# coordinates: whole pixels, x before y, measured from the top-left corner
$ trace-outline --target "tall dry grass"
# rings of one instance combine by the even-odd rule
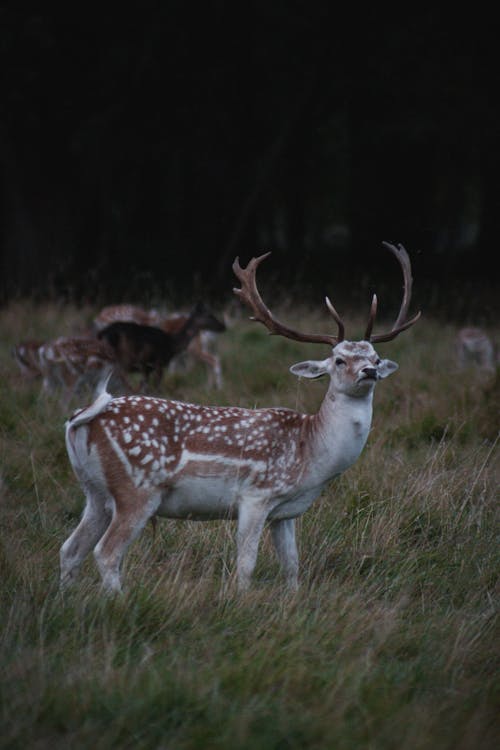
[[[400,363],[400,371],[377,386],[373,431],[360,461],[330,487],[298,524],[301,565],[301,588],[293,597],[284,590],[268,538],[264,535],[253,588],[246,596],[236,596],[233,589],[234,528],[231,523],[160,522],[155,536],[148,528],[128,553],[125,568],[126,592],[122,598],[103,599],[92,559],[85,564],[79,585],[62,598],[58,590],[58,549],[79,520],[83,497],[70,470],[63,443],[64,414],[57,400],[41,394],[38,384],[22,381],[10,356],[10,346],[23,338],[42,338],[74,332],[85,325],[91,313],[67,306],[35,306],[26,301],[0,311],[0,471],[1,493],[0,585],[1,614],[0,657],[1,710],[0,747],[11,748],[277,748],[331,748],[488,750],[498,745],[498,469],[498,376],[486,379],[474,370],[459,372],[453,360],[454,327],[426,320],[379,351]],[[220,393],[208,390],[203,369],[164,378],[163,394],[192,401],[260,406],[280,404],[310,411],[319,406],[326,384],[297,382],[286,370],[295,360],[324,356],[324,351],[268,336],[257,326],[238,321],[220,340],[226,386]],[[295,324],[328,330],[329,320],[302,309]]]

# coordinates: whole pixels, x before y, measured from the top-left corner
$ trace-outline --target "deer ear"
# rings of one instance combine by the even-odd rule
[[[398,369],[398,364],[393,361],[387,359],[383,359],[377,369],[379,379],[384,379]]]
[[[295,364],[290,367],[290,371],[295,375],[299,377],[304,377],[314,379],[322,376],[328,373],[327,365],[330,360],[318,361],[308,360]]]

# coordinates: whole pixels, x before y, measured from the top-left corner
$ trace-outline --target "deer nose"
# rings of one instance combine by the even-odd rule
[[[362,369],[362,372],[365,378],[371,378],[375,380],[377,379],[377,370],[376,368],[367,366]]]

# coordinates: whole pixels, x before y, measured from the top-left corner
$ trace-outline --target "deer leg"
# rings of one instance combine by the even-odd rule
[[[218,357],[207,352],[203,352],[205,360],[208,370],[208,385],[213,384],[218,389],[222,389],[222,377],[220,361]]]
[[[75,580],[84,559],[95,546],[106,530],[110,522],[111,514],[106,508],[106,497],[88,493],[87,498],[87,503],[80,523],[67,540],[63,544],[60,551],[60,585],[64,588]]]
[[[202,349],[193,349],[192,354],[206,365],[208,372],[207,383],[209,386],[213,384],[219,390],[222,386],[222,377],[220,361],[218,357]]]
[[[79,390],[80,386],[85,382],[85,378],[84,374],[80,374],[74,378],[72,382],[71,381],[67,382],[62,392],[61,397],[61,403],[63,407],[67,408],[72,399]]]
[[[214,362],[213,369],[215,382],[215,386],[217,389],[221,389],[223,384],[222,378],[222,374],[220,361],[218,357],[214,355]]]
[[[273,541],[278,559],[286,577],[287,585],[290,589],[297,590],[298,586],[298,569],[299,563],[295,535],[295,523],[294,519],[274,520],[270,526]]]
[[[157,363],[155,366],[153,377],[153,386],[156,392],[160,389],[162,381],[163,375],[163,365]]]
[[[243,592],[249,588],[251,577],[255,567],[260,539],[265,522],[267,513],[263,511],[260,506],[250,502],[240,505],[238,513],[237,544],[237,569],[238,589]]]
[[[151,374],[143,368],[141,371],[141,379],[137,388],[135,392],[142,393],[148,393],[149,374]]]
[[[120,509],[121,502],[115,505],[115,512],[106,532],[94,549],[94,555],[101,575],[103,588],[108,592],[121,592],[120,571],[121,564],[125,553],[130,544],[136,539],[148,521],[155,513],[159,505],[161,498],[160,494],[156,494],[142,502],[134,503],[135,507],[131,510],[129,505]]]

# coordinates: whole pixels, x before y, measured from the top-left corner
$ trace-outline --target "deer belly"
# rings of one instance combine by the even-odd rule
[[[172,518],[198,520],[232,519],[237,517],[237,508],[239,493],[239,483],[234,479],[223,480],[219,478],[199,476],[186,478],[178,481],[174,487],[164,491],[158,511],[159,515]]]

